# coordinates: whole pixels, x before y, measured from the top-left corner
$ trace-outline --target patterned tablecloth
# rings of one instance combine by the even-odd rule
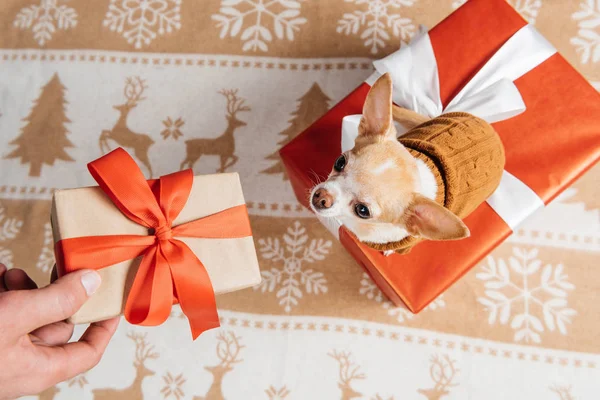
[[[94,184],[85,164],[120,143],[153,177],[191,165],[196,173],[239,171],[242,178],[264,279],[259,287],[218,297],[223,329],[208,332],[192,343],[186,321],[177,309],[162,327],[146,329],[122,323],[101,364],[91,371],[42,393],[41,399],[431,399],[600,399],[600,255],[600,167],[595,167],[419,315],[392,306],[328,232],[295,200],[276,151],[367,77],[372,71],[370,60],[391,52],[415,33],[419,24],[432,27],[462,2],[448,0],[2,0],[0,16],[0,262],[26,269],[38,283],[46,283],[53,263],[49,210],[52,189]],[[600,0],[510,0],[594,85],[600,83]]]

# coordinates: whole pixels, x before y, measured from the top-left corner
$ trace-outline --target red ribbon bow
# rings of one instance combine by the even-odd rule
[[[172,224],[186,204],[192,187],[193,175],[191,169],[164,176],[158,180],[146,181],[134,160],[123,149],[119,148],[88,165],[88,169],[101,188],[124,215],[131,220],[149,229],[149,236],[127,235],[115,235],[71,238],[57,242],[56,251],[58,266],[63,274],[85,268],[99,269],[142,256],[142,260],[128,296],[124,313],[126,320],[133,324],[148,326],[160,325],[169,317],[172,304],[179,303],[183,312],[188,318],[194,340],[203,332],[220,326],[213,289],[205,267],[187,245],[174,237],[190,237],[211,239],[226,238],[239,238],[252,236],[246,206],[242,205],[230,208],[215,214],[173,227]]]

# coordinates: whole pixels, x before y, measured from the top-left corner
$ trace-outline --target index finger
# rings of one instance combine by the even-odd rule
[[[4,276],[7,271],[7,267],[4,264],[0,263],[0,293],[6,291],[7,289],[4,280]]]
[[[50,283],[52,283],[58,279],[58,275],[57,271],[56,264],[55,264],[52,270],[50,279]]]
[[[68,380],[95,367],[100,361],[110,341],[117,329],[120,317],[100,322],[92,323],[81,337],[79,341],[55,347],[50,347],[41,345],[37,348],[44,353],[46,362],[41,364],[40,368],[47,374],[48,384],[51,385]]]

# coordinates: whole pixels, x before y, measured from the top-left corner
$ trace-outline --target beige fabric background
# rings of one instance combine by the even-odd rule
[[[147,329],[122,323],[101,364],[92,371],[40,394],[41,399],[449,399],[600,399],[600,269],[600,167],[595,167],[544,210],[534,216],[502,245],[418,316],[391,305],[323,226],[297,204],[276,153],[277,149],[335,104],[371,73],[371,60],[388,54],[413,35],[420,23],[432,27],[462,2],[451,0],[3,0],[0,15],[0,260],[10,266],[24,268],[41,284],[46,284],[53,261],[49,216],[52,190],[94,184],[85,167],[107,147],[123,146],[134,155],[147,175],[157,176],[191,165],[196,173],[240,172],[250,212],[263,276],[262,286],[218,297],[223,327],[191,342],[186,321],[177,309],[162,327]],[[593,84],[600,88],[600,0],[509,0]]]

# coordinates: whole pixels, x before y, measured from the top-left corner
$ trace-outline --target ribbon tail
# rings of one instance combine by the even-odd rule
[[[159,205],[169,224],[180,214],[188,200],[193,184],[193,173],[190,169],[163,176],[160,178],[159,197]]]
[[[192,335],[194,340],[204,332],[208,330],[216,328],[220,326],[215,297],[210,278],[203,264],[184,243],[178,240],[173,240],[170,242],[169,261],[174,285],[179,303],[190,324]]]
[[[470,113],[486,121],[490,124],[508,119],[518,115],[526,111],[526,106],[518,89],[511,80],[503,79],[478,92],[470,95],[464,98],[458,103],[449,105],[444,111],[446,113],[457,111],[466,112]]]
[[[138,224],[147,227],[157,227],[165,224],[165,218],[149,185],[136,163],[124,149],[118,148],[110,153],[88,164],[88,170],[104,192],[126,217]]]
[[[448,107],[458,105],[463,99],[483,90],[495,83],[503,79],[514,81],[534,69],[556,53],[556,49],[530,24],[525,26],[518,31],[501,46],[498,50],[465,85],[460,91],[452,100]]]
[[[511,229],[514,232],[523,221],[540,209],[544,208],[544,203],[540,197],[530,188],[516,177],[504,170],[500,184],[496,190],[486,201],[491,207],[504,221]]]
[[[344,117],[342,121],[342,138],[341,147],[342,153],[346,152],[350,150],[355,146],[355,142],[358,136],[359,130],[359,126],[362,116],[360,113],[355,115],[349,115]]]
[[[173,301],[173,286],[170,272],[166,265],[166,260],[159,246],[150,247],[144,256],[137,272],[127,299],[124,313],[126,320],[132,324],[144,326],[156,326],[161,324],[169,318]]]

